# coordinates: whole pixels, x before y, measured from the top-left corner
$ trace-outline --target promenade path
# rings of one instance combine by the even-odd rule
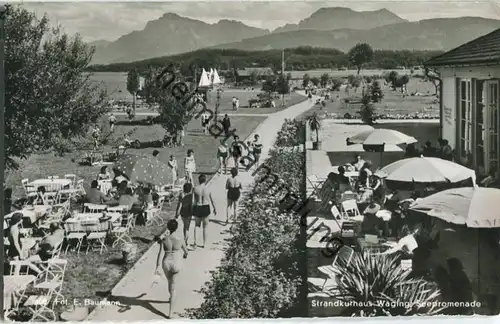
[[[168,302],[169,298],[166,279],[162,278],[160,283],[152,285],[152,282],[159,245],[157,244],[149,249],[138,262],[112,291],[113,300],[119,301],[121,305],[108,305],[99,307],[91,314],[87,320],[96,321],[126,321],[157,320],[167,318],[169,306]],[[203,295],[199,292],[205,283],[211,279],[210,272],[214,270],[219,266],[224,255],[224,240],[229,238],[228,227],[224,225],[226,217],[226,195],[225,184],[228,176],[216,174],[209,183],[216,206],[217,215],[211,215],[210,223],[207,232],[207,246],[190,251],[187,259],[183,260],[182,270],[178,277],[176,286],[177,296],[177,302],[173,311],[173,318],[182,317],[188,309],[199,308],[203,301]],[[313,107],[316,97],[270,115],[248,138],[252,138],[255,133],[260,135],[264,149],[261,157],[261,161],[268,159],[269,149],[273,146],[278,132],[285,119],[295,118]],[[244,191],[249,190],[254,182],[250,172],[240,170],[240,178],[242,182]],[[193,241],[191,228],[189,244]],[[198,244],[201,244],[201,233],[199,233]],[[182,235],[180,227],[177,235]],[[194,222],[190,225],[194,227]]]

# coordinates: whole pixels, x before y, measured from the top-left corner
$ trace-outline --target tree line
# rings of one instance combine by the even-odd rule
[[[220,71],[230,71],[255,66],[270,67],[277,71],[281,71],[282,50],[248,51],[230,49],[202,49],[196,51],[170,56],[161,57],[127,63],[117,63],[106,65],[93,65],[88,67],[88,71],[101,72],[126,72],[134,69],[142,72],[150,68],[161,67],[171,64],[176,64],[183,75],[194,75],[196,68],[216,68]],[[285,49],[286,70],[303,71],[314,69],[322,69],[357,68],[350,59],[350,55],[336,49],[322,48],[305,46],[295,48]],[[396,69],[401,66],[408,67],[423,65],[425,61],[443,52],[437,51],[418,51],[402,50],[398,51],[382,50],[373,50],[371,61],[363,67],[367,69]]]

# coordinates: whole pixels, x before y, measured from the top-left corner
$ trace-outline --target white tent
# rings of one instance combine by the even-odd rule
[[[207,87],[211,85],[210,79],[207,74],[207,73],[203,68],[202,74],[200,78],[200,79],[198,87]]]
[[[217,85],[215,84],[220,84],[222,83],[216,69],[214,69],[212,77],[212,84]]]

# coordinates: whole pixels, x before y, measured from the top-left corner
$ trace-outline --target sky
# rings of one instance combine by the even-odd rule
[[[113,1],[101,2],[85,2],[81,1],[67,2],[22,2],[23,6],[39,15],[47,14],[52,23],[61,25],[67,33],[73,34],[78,33],[87,41],[104,40],[112,41],[135,30],[142,30],[148,21],[157,19],[167,12],[173,12],[183,16],[200,20],[210,23],[215,23],[221,19],[238,20],[248,25],[272,30],[287,23],[297,23],[322,7],[348,7],[357,11],[377,10],[385,8],[405,19],[414,21],[423,19],[452,17],[471,16],[500,19],[500,0],[484,0],[480,1],[466,0],[402,0],[382,1],[378,0],[364,1],[349,0],[337,1],[312,1],[308,0],[294,1],[273,0],[269,1],[235,0],[215,1],[188,1],[136,2]]]

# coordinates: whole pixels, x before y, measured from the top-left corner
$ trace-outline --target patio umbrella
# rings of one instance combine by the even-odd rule
[[[410,210],[425,213],[431,217],[435,217],[454,224],[464,224],[468,227],[475,228],[496,228],[500,227],[500,208],[498,208],[498,202],[500,199],[500,190],[494,188],[469,187],[465,188],[449,189],[418,200],[410,206]],[[477,248],[478,264],[477,263],[478,274],[481,270],[481,263],[480,261],[481,249],[479,230],[477,233]],[[481,290],[480,275],[478,281],[478,290]]]
[[[386,175],[385,179],[390,181],[426,183],[457,182],[471,178],[472,178],[475,185],[475,171],[460,165],[456,163],[438,158],[422,157],[409,158],[403,159],[390,164],[384,167],[380,171],[381,173]]]
[[[347,139],[347,145],[362,144],[365,151],[371,151],[380,152],[380,160],[382,165],[382,156],[384,151],[385,145],[395,145],[397,146],[411,144],[418,142],[415,138],[407,135],[398,131],[387,129],[371,129],[357,134]]]
[[[500,227],[500,208],[498,208],[500,199],[500,189],[476,187],[461,188],[451,189],[436,193],[428,197],[418,200],[410,206],[410,210],[421,212],[433,217],[439,218],[447,222],[458,224],[464,224],[469,227],[476,228],[495,228]]]
[[[122,155],[116,162],[113,167],[121,172],[133,183],[141,183],[161,186],[172,182],[172,176],[167,164],[154,157],[150,156]]]

